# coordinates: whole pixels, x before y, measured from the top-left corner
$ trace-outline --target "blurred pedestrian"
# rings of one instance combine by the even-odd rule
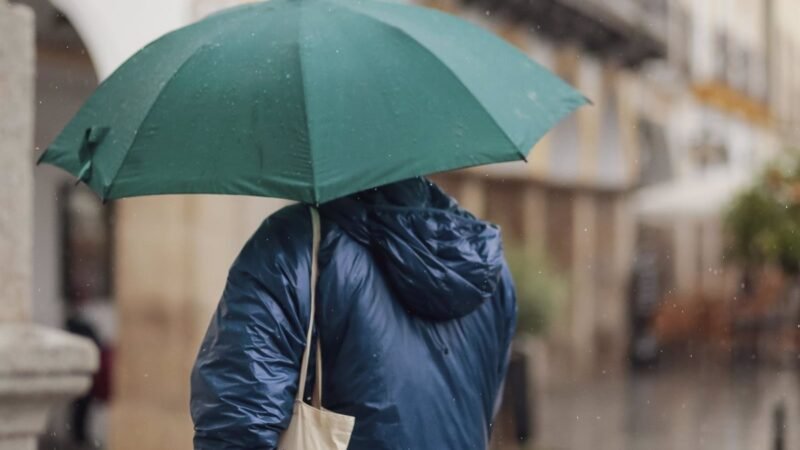
[[[247,243],[230,270],[224,293],[203,341],[192,373],[191,412],[195,427],[194,449],[276,449],[281,435],[290,422],[298,388],[309,394],[316,380],[311,367],[307,386],[299,386],[301,360],[306,346],[320,343],[323,379],[321,393],[323,408],[356,418],[348,450],[410,449],[419,450],[486,449],[507,365],[516,312],[514,289],[504,258],[498,227],[475,218],[428,180],[415,178],[334,200],[319,207],[322,225],[313,342],[305,342],[311,307],[312,223],[308,205],[292,205],[270,216]]]
[[[654,249],[645,245],[640,250],[633,266],[628,288],[629,346],[629,359],[633,368],[649,368],[657,363],[660,352],[660,345],[656,334],[655,323],[663,295],[661,275],[658,252]]]
[[[94,448],[99,444],[91,433],[91,420],[93,409],[103,403],[107,403],[111,400],[112,380],[113,347],[107,331],[103,326],[103,316],[98,317],[98,311],[107,310],[110,306],[106,301],[90,300],[85,289],[75,289],[68,305],[65,329],[71,333],[90,339],[98,348],[99,356],[98,368],[93,377],[90,389],[82,396],[74,400],[69,411],[69,432],[72,443],[76,444],[83,448],[84,446]]]
[[[69,429],[72,441],[76,444],[83,445],[89,443],[89,423],[90,411],[94,395],[94,390],[97,383],[97,378],[95,378],[89,391],[72,402],[69,420]],[[96,328],[86,316],[83,311],[84,301],[80,298],[74,300],[69,309],[65,326],[66,330],[71,333],[90,339],[100,349],[102,344]]]

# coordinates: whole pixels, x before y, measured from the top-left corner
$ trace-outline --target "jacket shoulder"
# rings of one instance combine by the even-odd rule
[[[266,217],[245,245],[243,252],[252,249],[291,252],[304,252],[309,249],[312,235],[310,216],[307,205],[295,204],[283,208]]]
[[[308,205],[298,204],[293,204],[284,207],[266,217],[255,232],[253,238],[271,237],[277,234],[287,235],[291,237],[302,237],[311,236],[310,214]]]
[[[310,215],[307,206],[298,204],[285,207],[267,217],[244,245],[230,269],[229,280],[234,280],[240,277],[253,277],[267,285],[277,283],[288,282],[293,285],[299,280],[285,278],[290,277],[302,277],[309,269],[312,234]]]

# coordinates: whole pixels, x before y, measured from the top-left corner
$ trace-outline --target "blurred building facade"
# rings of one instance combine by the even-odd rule
[[[669,287],[678,295],[697,293],[713,296],[727,295],[734,284],[722,263],[723,237],[719,215],[736,190],[748,184],[763,166],[791,144],[797,119],[792,106],[798,97],[796,74],[791,73],[791,49],[798,48],[798,32],[787,24],[796,21],[798,12],[796,2],[771,0],[767,1],[707,2],[672,2],[668,66],[660,75],[673,81],[670,96],[669,141],[668,180],[653,183],[643,178],[643,187],[637,194],[637,213],[643,226],[662,231],[666,242],[664,251],[671,255]]]
[[[494,31],[583,91],[594,102],[557,127],[533,150],[530,163],[481,168],[440,178],[473,211],[504,226],[506,239],[542,247],[570,277],[569,297],[547,340],[551,379],[566,380],[620,367],[631,337],[631,288],[635,262],[651,258],[656,264],[649,282],[658,299],[733,299],[739,286],[738,273],[723,261],[725,241],[720,218],[732,197],[797,138],[798,73],[791,62],[800,45],[797,23],[800,13],[797,2],[781,0],[698,1],[628,0],[603,1],[535,0],[530,2],[433,0],[428,5],[461,15]]]
[[[758,167],[798,137],[800,114],[800,72],[790,64],[800,53],[799,5],[793,0],[750,0],[694,2],[687,0],[469,0],[431,0],[423,3],[464,17],[496,32],[585,93],[593,102],[550,132],[535,148],[528,164],[512,163],[436,176],[438,182],[474,213],[502,225],[507,244],[545,252],[566,275],[570,289],[547,336],[543,360],[549,380],[568,381],[623,367],[629,339],[629,284],[634,263],[642,252],[654,247],[664,275],[662,293],[700,291],[718,295],[732,288],[721,257],[724,244],[718,216],[735,190],[752,177]],[[131,199],[113,204],[113,216],[100,217],[100,203],[90,206],[78,195],[77,218],[70,219],[71,194],[63,189],[70,177],[44,166],[36,170],[34,317],[53,326],[62,322],[72,296],[67,279],[83,280],[71,271],[69,223],[84,220],[107,227],[106,245],[113,269],[104,274],[106,287],[82,295],[114,298],[94,314],[115,351],[114,386],[108,441],[110,448],[190,448],[191,425],[188,415],[188,375],[200,340],[223,287],[228,267],[246,238],[268,214],[285,204],[280,200],[183,196]],[[239,0],[142,0],[136,1],[28,0],[38,13],[37,147],[45,147],[98,82],[141,45],[160,34]],[[103,261],[92,253],[78,256]]]
[[[441,177],[441,181],[470,209],[503,227],[506,240],[544,251],[568,277],[569,291],[547,336],[546,355],[539,355],[539,363],[547,366],[548,380],[563,382],[577,381],[599,371],[619,371],[624,365],[628,339],[627,286],[637,241],[635,206],[632,195],[640,183],[642,154],[645,148],[663,160],[667,152],[666,131],[669,118],[668,98],[648,86],[651,79],[645,68],[666,62],[668,45],[668,6],[666,2],[480,1],[466,3],[444,0],[430,5],[459,14],[493,30],[569,82],[590,98],[594,106],[584,108],[555,128],[532,152],[529,164],[518,163],[475,169]],[[538,276],[534,268],[529,276]]]
[[[798,75],[792,63],[800,45],[797,24],[800,13],[797,2],[778,0],[760,1],[672,2],[667,68],[659,68],[658,76],[673,81],[669,95],[668,146],[670,178],[664,181],[650,182],[645,178],[634,197],[639,233],[639,255],[655,257],[660,278],[661,304],[656,325],[664,349],[703,351],[725,359],[736,359],[746,352],[749,358],[757,358],[768,328],[778,326],[769,322],[767,309],[780,307],[780,294],[752,292],[752,280],[744,278],[741,268],[726,260],[727,237],[723,231],[723,218],[733,196],[761,175],[765,164],[797,146],[797,127]],[[752,329],[760,330],[743,338]]]

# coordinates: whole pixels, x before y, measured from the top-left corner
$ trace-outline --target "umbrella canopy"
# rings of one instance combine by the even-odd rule
[[[279,197],[317,203],[401,179],[470,166],[525,158],[535,142],[560,119],[587,101],[582,95],[498,37],[450,15],[420,7],[374,0],[274,0],[231,8],[162,37],[139,51],[103,82],[39,160],[69,170],[104,199],[166,193],[217,193]]]

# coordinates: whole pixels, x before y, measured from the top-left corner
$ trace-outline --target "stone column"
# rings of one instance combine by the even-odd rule
[[[36,448],[37,435],[44,431],[50,407],[85,391],[90,386],[90,376],[97,366],[97,353],[92,342],[58,331],[30,324],[32,256],[32,209],[33,187],[32,183],[34,95],[34,16],[26,6],[9,5],[6,0],[0,0],[0,111],[0,262],[0,391],[0,450],[32,450]]]
[[[698,269],[700,281],[700,289],[704,295],[717,299],[722,295],[723,283],[722,284],[723,256],[724,248],[723,235],[724,237],[721,221],[718,217],[709,217],[704,219],[700,222],[701,240],[699,247],[701,253],[700,260],[702,265]]]
[[[596,204],[594,199],[590,193],[578,191],[575,195],[573,206],[574,210],[574,224],[571,237],[573,241],[572,254],[571,292],[572,300],[570,323],[572,346],[572,369],[576,378],[585,377],[591,373],[595,357],[594,352],[596,302],[595,293],[595,278],[594,274],[596,261],[595,248]]]
[[[698,287],[699,270],[698,259],[698,246],[697,225],[695,221],[691,220],[683,220],[673,226],[674,238],[674,245],[673,268],[675,279],[675,285],[678,295],[695,294]]]
[[[479,178],[469,173],[463,180],[461,190],[458,194],[459,201],[464,208],[471,212],[476,216],[481,218],[485,216],[486,210],[486,187],[483,181]]]
[[[534,252],[543,252],[545,248],[546,232],[546,192],[544,187],[540,185],[527,184],[524,189],[522,209],[523,219],[523,239],[525,243],[527,251]]]
[[[32,178],[31,161],[33,120],[34,64],[34,17],[30,10],[19,5],[8,5],[5,0],[0,0],[0,99],[0,175],[0,253],[4,262],[0,277],[0,321],[10,321],[28,320],[31,304],[25,300],[31,297],[32,199]]]

